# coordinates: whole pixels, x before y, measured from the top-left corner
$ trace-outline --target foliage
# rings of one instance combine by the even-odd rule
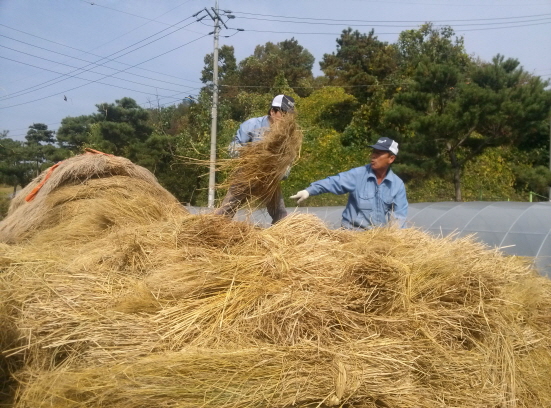
[[[522,200],[524,196],[515,189],[515,178],[514,165],[507,159],[511,153],[502,148],[491,148],[467,164],[464,171],[464,181],[463,185],[464,197],[466,201],[509,201]],[[410,178],[407,187],[407,193],[409,202],[421,202],[450,201],[454,200],[454,193],[453,184],[447,179],[433,175],[429,177]],[[402,169],[400,163],[394,167],[395,172],[401,174]]]
[[[525,133],[533,135],[543,129],[542,122],[549,113],[549,93],[538,78],[532,78],[518,67],[518,61],[504,58],[498,55],[491,64],[470,64],[465,61],[462,41],[452,42],[453,30],[436,31],[429,26],[414,32],[408,31],[400,37],[400,48],[405,58],[409,56],[415,61],[411,84],[395,96],[392,109],[387,112],[386,119],[387,126],[402,131],[407,150],[412,153],[408,158],[411,165],[427,175],[436,172],[445,177],[452,175],[456,202],[463,199],[461,188],[462,174],[467,164],[483,153],[486,148],[507,145],[520,141]]]
[[[373,93],[366,103],[361,105],[358,109],[354,111],[352,119],[344,130],[341,140],[344,146],[354,146],[363,148],[375,142],[381,136],[387,136],[398,142],[401,142],[401,135],[392,128],[389,124],[383,123],[384,118],[391,105],[391,100],[386,98],[387,90],[378,87]]]
[[[363,34],[356,30],[349,28],[342,32],[340,38],[337,39],[337,51],[330,54],[325,54],[320,64],[321,69],[328,78],[330,84],[350,87],[350,92],[362,103],[366,101],[368,97],[372,95],[372,86],[383,82],[397,69],[397,51],[395,46],[379,40],[372,29],[368,34]]]
[[[263,93],[267,92],[274,82],[274,79],[281,75],[285,78],[290,86],[294,88],[299,86],[301,80],[311,78],[314,59],[311,53],[299,44],[298,41],[293,38],[274,44],[269,42],[264,45],[260,45],[255,48],[253,55],[245,59],[239,63],[240,81],[240,86],[253,87],[251,91]],[[300,93],[298,87],[296,93]]]
[[[352,119],[354,112],[358,107],[358,103],[355,97],[346,93],[344,89],[339,87],[327,87],[315,91],[307,98],[300,102],[300,116],[302,121],[309,125],[313,125],[325,128],[334,129],[338,132],[342,132],[348,125]]]
[[[249,93],[257,93],[264,94],[270,92],[276,83],[277,78],[284,78],[290,87],[296,90],[297,94],[303,96],[309,92],[301,87],[313,79],[312,70],[314,59],[311,53],[299,44],[297,40],[293,38],[275,44],[271,42],[256,46],[253,54],[236,64],[233,47],[225,46],[220,47],[218,58],[219,62],[219,82],[221,98],[234,97],[240,90],[245,89]],[[204,59],[205,65],[202,72],[201,80],[208,84],[212,84],[213,60],[213,54],[207,54]]]
[[[15,194],[17,186],[23,186],[30,182],[35,175],[35,167],[32,162],[30,154],[24,142],[13,140],[7,137],[0,139],[0,182],[1,182],[12,187]]]

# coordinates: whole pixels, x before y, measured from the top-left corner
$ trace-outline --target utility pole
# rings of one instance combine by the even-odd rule
[[[213,64],[213,94],[211,115],[212,119],[211,124],[211,135],[210,158],[209,182],[208,195],[208,208],[214,208],[215,188],[216,157],[217,123],[218,97],[218,47],[220,27],[219,24],[219,11],[218,0],[215,1],[214,18],[214,41]]]
[[[217,119],[219,94],[218,71],[218,55],[220,28],[220,24],[229,29],[221,17],[218,2],[218,0],[215,0],[215,7],[211,7],[212,13],[206,7],[192,16],[196,17],[204,11],[208,14],[206,14],[196,20],[200,21],[208,15],[214,21],[214,31],[208,34],[214,34],[213,69],[213,90],[211,116],[211,133],[210,156],[209,184],[208,193],[208,208],[214,208],[215,190],[216,158],[217,134]],[[222,10],[222,17],[226,17],[228,20],[236,17],[228,10]],[[237,32],[245,30],[239,28],[234,30]]]

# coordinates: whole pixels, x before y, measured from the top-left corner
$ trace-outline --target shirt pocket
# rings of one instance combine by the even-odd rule
[[[387,213],[393,210],[394,202],[394,198],[391,194],[391,190],[386,189],[383,193],[381,198],[382,204],[384,207],[386,213]]]
[[[369,212],[373,210],[375,206],[375,192],[365,191],[363,192],[358,194],[357,198],[357,202],[358,208],[361,211]]]

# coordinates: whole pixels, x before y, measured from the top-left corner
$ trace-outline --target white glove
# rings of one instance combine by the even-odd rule
[[[309,193],[307,190],[302,190],[292,196],[289,197],[292,199],[297,199],[297,204],[300,203],[308,198],[310,194]]]

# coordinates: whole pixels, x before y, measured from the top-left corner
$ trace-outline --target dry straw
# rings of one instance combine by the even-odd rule
[[[102,217],[102,206],[114,207],[109,203],[121,201],[116,217],[126,216],[133,220],[143,217],[146,222],[154,218],[164,217],[168,206],[179,206],[174,197],[158,184],[154,176],[145,168],[135,165],[125,158],[100,154],[83,154],[61,162],[31,201],[27,202],[25,198],[41,183],[48,173],[47,169],[21,191],[12,201],[6,218],[0,222],[0,242],[17,243],[29,238],[37,231],[42,231],[54,227],[66,230],[60,233],[59,238],[67,239],[72,235],[95,235],[90,232],[83,231],[90,229],[98,233],[116,221],[107,217]],[[143,200],[135,206],[136,197],[143,194],[151,196],[151,200]],[[99,214],[89,214],[94,209],[99,210]],[[97,205],[90,206],[91,201],[97,202]],[[110,196],[116,195],[117,199]]]
[[[18,245],[0,245],[0,321],[11,333],[0,337],[4,370],[17,385],[15,407],[233,407],[308,407],[322,406],[367,407],[551,407],[551,282],[535,273],[519,259],[488,249],[470,239],[435,238],[414,229],[381,228],[361,233],[329,229],[315,216],[294,214],[267,229],[209,214],[193,215],[167,201],[167,193],[132,177],[116,176],[60,186],[49,194],[55,204],[47,209],[64,215],[44,223]],[[122,194],[122,177],[129,193]]]
[[[219,187],[224,188],[232,187],[232,191],[235,196],[249,196],[249,204],[254,206],[254,202],[266,203],[279,191],[279,184],[288,169],[299,156],[303,135],[296,122],[294,114],[286,114],[281,119],[274,121],[264,133],[262,138],[258,141],[246,144],[238,149],[238,157],[221,162],[220,169],[229,173],[226,181]]]

